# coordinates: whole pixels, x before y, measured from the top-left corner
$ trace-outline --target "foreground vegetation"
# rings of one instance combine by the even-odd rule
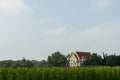
[[[120,67],[111,67],[113,68],[109,67],[81,67],[77,68],[0,68],[0,80],[120,80]]]

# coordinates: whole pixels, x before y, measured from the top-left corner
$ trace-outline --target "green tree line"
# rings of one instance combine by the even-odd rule
[[[12,67],[10,68],[26,67],[69,67],[69,64],[70,54],[66,55],[61,54],[58,50],[57,52],[53,53],[52,54],[48,56],[47,60],[43,60],[39,61],[35,60],[27,60],[24,58],[21,60],[14,61],[12,60],[8,60],[0,61],[0,67],[4,67],[8,68]],[[120,55],[114,55],[116,54],[110,55],[102,53],[104,54],[101,56],[96,53],[94,53],[90,56],[92,57],[88,57],[87,60],[86,58],[82,65],[85,66],[120,66]]]
[[[53,55],[48,56],[48,59],[46,60],[36,61],[38,60],[27,60],[24,58],[21,60],[14,61],[12,60],[8,60],[0,61],[0,67],[4,67],[9,68],[9,67],[13,68],[24,67],[55,67],[53,66],[58,67],[66,67],[67,63],[68,63],[67,58],[66,56],[62,54],[58,51],[54,53],[51,54]]]
[[[98,55],[97,53],[94,53],[90,56],[92,57],[87,58],[83,63],[83,65],[88,66],[120,66],[120,55],[114,55],[116,54],[111,55],[105,54],[103,52],[103,56]]]

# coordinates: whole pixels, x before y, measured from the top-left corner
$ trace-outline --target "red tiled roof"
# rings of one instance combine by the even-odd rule
[[[89,52],[76,52],[79,58],[83,57],[81,56],[87,57],[91,56],[91,53]]]

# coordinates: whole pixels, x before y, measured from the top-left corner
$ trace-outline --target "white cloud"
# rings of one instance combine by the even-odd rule
[[[58,28],[49,30],[46,32],[44,33],[47,34],[54,35],[58,35],[64,33],[65,31],[66,27],[60,27]]]
[[[119,35],[120,33],[119,29],[120,31],[120,22],[111,22],[107,23],[101,24],[99,26],[99,24],[95,26],[89,27],[88,27],[85,29],[80,30],[72,35],[69,36],[69,39],[67,35],[67,39],[66,36],[64,40],[68,40],[69,41],[64,41],[65,43],[63,44],[68,45],[69,45],[68,48],[71,44],[72,46],[71,50],[75,50],[73,49],[78,50],[86,51],[97,52],[108,52],[108,50],[111,54],[113,52],[117,53],[119,52],[118,50],[120,45],[119,43],[120,39]],[[67,43],[69,44],[66,44]]]
[[[120,24],[118,23],[106,23],[108,24],[99,25],[88,28],[80,32],[82,33],[79,33],[88,37],[96,37],[97,38],[98,37],[102,37],[113,36],[117,34],[117,36],[119,32],[120,34],[119,29],[120,31]]]
[[[0,0],[0,12],[12,13],[13,14],[23,12],[30,12],[33,10],[26,4],[25,4],[24,0]]]
[[[94,5],[96,5],[93,7],[97,6],[98,7],[102,7],[109,6],[111,4],[111,0],[92,0],[93,4]]]
[[[108,23],[100,24],[90,27],[85,28],[87,29],[81,29],[78,31],[74,31],[70,33],[67,35],[63,35],[56,38],[53,36],[52,38],[48,37],[47,41],[46,39],[46,43],[47,47],[45,48],[48,48],[48,46],[55,46],[55,50],[54,48],[47,49],[49,50],[53,50],[54,52],[57,48],[57,50],[66,51],[65,53],[73,51],[84,51],[97,52],[99,53],[106,52],[110,51],[108,52],[113,53],[115,52],[116,53],[120,52],[118,51],[120,44],[119,45],[120,36],[119,38],[120,30],[119,32],[120,28],[120,22],[110,22]],[[51,31],[50,31],[51,33],[53,32]]]
[[[101,6],[109,5],[110,4],[110,0],[97,0],[97,4]]]

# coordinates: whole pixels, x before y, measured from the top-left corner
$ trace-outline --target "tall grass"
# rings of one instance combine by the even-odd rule
[[[120,80],[120,67],[111,67],[113,68],[109,67],[80,67],[76,68],[0,68],[0,80]]]

